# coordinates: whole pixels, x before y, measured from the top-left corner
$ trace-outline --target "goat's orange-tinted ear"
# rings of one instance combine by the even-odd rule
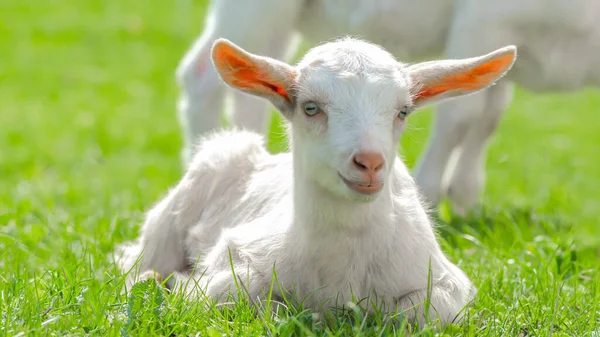
[[[508,46],[483,56],[459,60],[430,61],[412,65],[409,69],[413,84],[412,90],[413,96],[413,103],[418,107],[443,99],[473,93],[486,88],[494,83],[509,71],[516,59],[516,47]]]
[[[214,64],[222,80],[234,88],[269,99],[277,106],[284,102],[291,103],[292,99],[290,90],[296,73],[292,67],[282,62],[269,58],[250,54],[226,39],[218,39],[214,44],[212,50],[212,56]]]

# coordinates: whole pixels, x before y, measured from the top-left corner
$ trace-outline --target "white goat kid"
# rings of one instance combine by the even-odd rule
[[[600,0],[551,1],[547,0],[487,0],[469,1],[447,0],[283,0],[279,1],[263,0],[246,1],[212,0],[204,30],[182,60],[176,73],[182,89],[179,110],[185,141],[183,158],[186,165],[191,157],[194,142],[197,137],[219,126],[219,115],[226,90],[210,61],[210,49],[215,38],[224,37],[251,52],[276,58],[290,59],[301,35],[310,45],[343,35],[357,35],[381,45],[398,58],[413,61],[436,57],[445,52],[445,57],[455,59],[484,54],[506,45],[517,45],[522,55],[510,75],[494,86],[475,95],[442,104],[438,110],[432,136],[426,151],[415,168],[415,178],[428,200],[435,204],[447,195],[457,211],[466,210],[477,204],[484,182],[485,147],[506,107],[511,101],[512,81],[533,90],[572,90],[588,85],[600,86],[600,20]],[[266,103],[243,93],[234,91],[234,125],[261,132],[265,131]],[[455,165],[449,164],[452,154],[456,155]]]
[[[437,242],[433,226],[419,197],[418,190],[406,167],[397,156],[397,145],[408,116],[415,110],[437,100],[473,93],[491,85],[508,71],[516,58],[516,47],[508,46],[483,56],[459,60],[433,61],[410,65],[401,63],[379,46],[360,40],[347,38],[317,46],[310,50],[297,66],[249,53],[227,40],[218,39],[212,50],[212,58],[219,75],[229,86],[272,102],[289,123],[290,153],[271,155],[265,150],[261,135],[247,131],[222,131],[203,138],[187,171],[175,188],[149,212],[137,242],[126,248],[120,266],[126,273],[138,259],[141,272],[155,271],[162,276],[173,275],[171,288],[192,279],[206,295],[217,300],[227,293],[237,297],[230,262],[252,298],[263,298],[270,287],[274,270],[281,286],[273,289],[275,297],[282,297],[281,289],[306,298],[305,304],[317,311],[349,300],[369,297],[382,310],[406,310],[405,317],[423,322],[425,318],[423,304],[429,290],[431,307],[428,318],[445,324],[455,319],[476,291],[465,274],[447,259]],[[428,290],[429,262],[431,266],[431,286]]]

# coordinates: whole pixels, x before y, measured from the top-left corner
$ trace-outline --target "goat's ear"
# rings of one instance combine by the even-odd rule
[[[216,69],[223,81],[230,86],[236,89],[267,99],[284,114],[290,113],[293,108],[293,94],[292,90],[294,81],[296,76],[296,71],[292,66],[277,60],[252,54],[244,50],[226,39],[220,38],[215,41],[212,48],[212,59]]]
[[[411,91],[414,105],[419,108],[431,103],[448,98],[470,94],[489,87],[508,72],[516,60],[517,50],[515,46],[510,45],[499,49],[483,56],[454,60],[431,61],[419,63],[409,66],[408,70],[412,81]]]

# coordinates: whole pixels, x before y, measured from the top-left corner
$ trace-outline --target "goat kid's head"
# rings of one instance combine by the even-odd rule
[[[352,200],[373,201],[386,185],[396,156],[398,142],[408,116],[415,110],[433,102],[476,92],[493,84],[511,68],[516,58],[516,47],[508,46],[482,56],[457,60],[430,61],[410,65],[399,62],[390,54],[379,46],[358,39],[345,38],[317,46],[310,50],[295,67],[274,59],[251,54],[225,39],[219,39],[213,44],[212,55],[214,64],[222,80],[231,87],[269,100],[291,124],[293,152],[297,167],[306,175],[334,195]]]

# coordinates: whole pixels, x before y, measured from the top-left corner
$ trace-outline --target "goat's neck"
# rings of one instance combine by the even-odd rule
[[[322,235],[329,233],[344,235],[351,235],[374,229],[380,226],[389,226],[392,205],[391,194],[387,185],[377,199],[371,202],[362,202],[348,200],[335,196],[298,170],[294,170],[294,227],[310,235]]]

